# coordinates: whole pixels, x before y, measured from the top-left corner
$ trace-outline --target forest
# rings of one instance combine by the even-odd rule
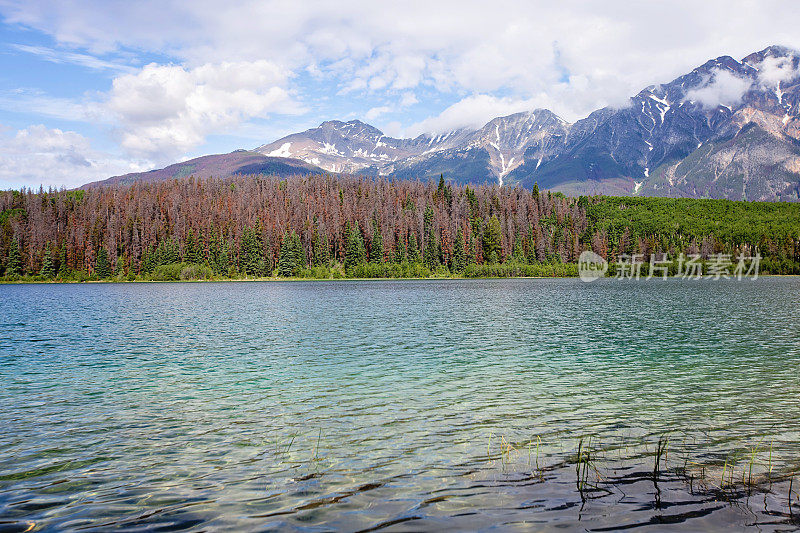
[[[665,254],[672,260],[680,254],[761,254],[763,273],[800,274],[800,204],[638,197],[583,196],[574,198],[558,193],[518,188],[454,186],[444,180],[428,182],[319,175],[282,179],[266,176],[242,176],[230,179],[186,179],[74,190],[0,191],[0,279],[5,281],[178,280],[265,278],[357,278],[567,276],[577,275],[577,257],[588,248],[612,262],[621,254]]]

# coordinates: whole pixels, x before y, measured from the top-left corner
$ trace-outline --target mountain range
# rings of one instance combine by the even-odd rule
[[[126,183],[139,180],[153,181],[191,175],[200,177],[258,173],[282,175],[326,172],[411,179],[437,179],[442,173],[449,182],[459,183],[533,186],[573,194],[608,194],[797,201],[800,197],[800,52],[783,47],[772,46],[738,60],[726,55],[709,61],[669,83],[649,86],[630,98],[625,106],[602,108],[571,124],[547,109],[537,109],[496,118],[479,128],[465,128],[406,139],[390,138],[374,127],[358,120],[344,121],[333,120],[249,150],[202,157],[154,171],[118,176],[100,183]]]

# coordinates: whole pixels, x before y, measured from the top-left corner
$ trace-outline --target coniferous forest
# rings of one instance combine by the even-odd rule
[[[282,179],[260,176],[199,180],[192,178],[156,183],[78,190],[0,191],[0,276],[5,280],[155,280],[296,277],[314,278],[567,276],[577,274],[576,260],[588,248],[612,261],[620,254],[668,254],[669,259],[690,252],[707,258],[712,254],[762,254],[761,272],[777,274],[800,274],[800,204],[633,197],[566,197],[560,193],[514,188],[452,186],[443,179],[431,183],[322,175]]]

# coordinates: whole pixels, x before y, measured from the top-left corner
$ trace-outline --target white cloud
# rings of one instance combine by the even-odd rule
[[[714,108],[720,105],[731,107],[741,102],[743,96],[752,86],[752,80],[740,77],[727,70],[714,69],[706,83],[700,88],[689,91],[686,96],[686,100],[700,102],[705,108]]]
[[[125,72],[131,72],[135,69],[129,66],[104,60],[91,55],[62,50],[58,50],[46,47],[25,45],[21,44],[12,44],[11,47],[16,50],[34,55],[44,60],[54,63],[61,64],[70,63],[96,70],[107,70]]]
[[[400,102],[401,107],[408,107],[417,103],[420,103],[416,96],[413,92],[406,92],[402,94]]]
[[[294,114],[302,112],[302,107],[294,101],[287,88],[288,72],[265,59],[251,62],[227,62],[203,65],[190,69],[181,66],[149,64],[136,73],[122,76],[115,79],[106,105],[120,120],[120,144],[125,150],[134,155],[166,162],[200,145],[210,133],[220,133],[251,118],[267,116],[271,113]]]
[[[494,3],[457,1],[388,3],[353,0],[333,3],[320,1],[258,0],[194,1],[146,0],[113,4],[100,0],[0,0],[0,8],[8,21],[33,27],[53,35],[61,43],[92,50],[145,50],[174,57],[189,68],[210,62],[268,60],[293,72],[310,72],[328,79],[334,93],[342,89],[370,92],[415,90],[424,86],[455,94],[496,94],[525,100],[544,93],[552,100],[561,95],[560,84],[582,83],[558,112],[573,121],[599,106],[624,99],[648,85],[669,80],[712,58],[726,53],[738,58],[772,43],[800,47],[800,12],[785,0],[764,0],[756,5],[750,0],[675,0],[668,8],[661,2],[642,2],[632,9],[628,0],[554,2],[515,0],[498,0]]]
[[[392,108],[389,106],[379,106],[369,109],[364,115],[366,120],[373,120],[384,114],[392,111]]]
[[[9,136],[0,134],[0,188],[14,187],[63,186],[72,187],[118,174],[143,170],[145,165],[120,159],[92,149],[89,140],[76,132],[48,128],[43,125],[32,125]]]
[[[34,89],[19,88],[14,90],[0,91],[0,108],[7,111],[18,112],[22,111],[56,119],[80,122],[108,122],[109,117],[105,115],[103,108],[91,102],[85,102],[74,99],[53,97],[46,94],[40,90]]]
[[[437,116],[428,118],[413,125],[408,128],[408,135],[415,136],[422,133],[439,133],[464,127],[471,128],[478,128],[484,125],[493,118],[542,107],[537,99],[522,100],[509,98],[500,98],[484,94],[480,94],[467,97],[450,106]]]
[[[775,88],[782,82],[788,81],[799,76],[800,76],[800,69],[795,69],[790,58],[784,57],[778,57],[768,56],[758,66],[758,78],[761,85],[768,88]]]
[[[297,96],[319,113],[314,122],[336,117],[338,109],[324,108],[325,97],[348,94],[356,103],[354,113],[381,119],[407,108],[404,124],[383,124],[383,130],[416,132],[468,125],[477,126],[495,116],[545,106],[571,122],[604,105],[619,106],[645,86],[668,81],[723,53],[738,58],[774,43],[800,48],[800,13],[789,0],[728,0],[639,2],[633,10],[628,0],[566,0],[562,2],[501,0],[491,3],[455,0],[392,3],[351,0],[340,2],[276,0],[147,0],[111,3],[104,0],[0,0],[0,14],[5,22],[39,30],[55,39],[54,50],[30,46],[25,51],[53,61],[67,61],[102,70],[114,67],[96,58],[128,56],[135,58],[168,58],[176,64],[150,65],[116,79],[107,99],[89,94],[85,107],[68,108],[68,114],[106,123],[116,121],[119,144],[131,154],[166,163],[200,145],[212,134],[228,134],[258,118],[303,111]],[[705,102],[735,100],[743,89],[740,82],[720,76],[698,98]],[[416,93],[448,106],[439,116],[421,117]],[[785,74],[780,66],[765,66],[764,84]],[[58,103],[33,100],[49,117],[58,114]],[[91,118],[100,111],[111,110],[113,117]],[[358,99],[365,94],[364,102],[381,102],[358,108]]]

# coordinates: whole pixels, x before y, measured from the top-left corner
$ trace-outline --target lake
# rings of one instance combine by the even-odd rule
[[[545,529],[683,528],[717,531],[756,525],[762,530],[798,527],[800,482],[789,489],[789,476],[800,469],[800,277],[765,277],[755,280],[597,280],[557,279],[0,285],[0,412],[0,531],[113,529],[208,530],[322,530]]]

